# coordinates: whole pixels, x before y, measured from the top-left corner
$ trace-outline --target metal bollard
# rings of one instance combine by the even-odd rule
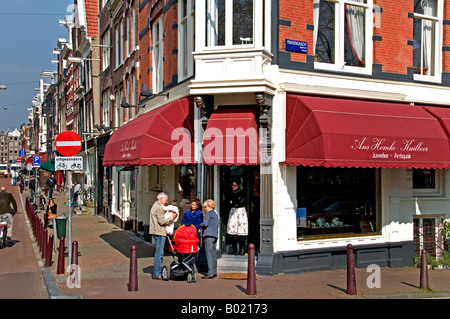
[[[138,284],[137,265],[137,261],[136,246],[132,244],[130,251],[130,265],[129,280],[128,291],[138,291]]]
[[[52,264],[53,246],[54,238],[53,234],[50,234],[47,247],[46,250],[46,257],[45,266],[51,266]]]
[[[256,280],[255,259],[255,248],[254,244],[250,243],[248,246],[248,259],[247,280],[247,289],[246,293],[249,295],[256,295]]]
[[[429,290],[428,277],[427,257],[427,253],[426,250],[422,250],[421,255],[421,259],[420,278],[420,288],[424,289]]]
[[[64,268],[65,270],[64,263],[64,256],[65,248],[64,246],[65,238],[63,237],[60,238],[59,248],[58,259],[57,274],[64,274]]]
[[[42,258],[45,258],[46,256],[47,247],[48,243],[48,231],[46,227],[45,226],[41,226],[43,227],[42,236],[42,243],[41,241],[42,249]]]
[[[71,264],[74,265],[78,265],[78,243],[77,241],[73,241],[72,244],[72,253]]]
[[[349,243],[347,246],[347,294],[352,295],[357,295],[356,282],[355,271],[355,267],[353,250],[353,246]]]

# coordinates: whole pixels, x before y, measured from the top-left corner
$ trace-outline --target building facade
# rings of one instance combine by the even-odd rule
[[[399,267],[412,265],[415,257],[424,246],[435,256],[443,252],[439,226],[450,217],[449,168],[450,158],[448,117],[450,77],[450,7],[444,0],[332,0],[222,1],[102,0],[98,2],[98,51],[81,46],[77,56],[94,59],[99,55],[99,74],[93,70],[83,73],[86,82],[98,75],[98,89],[93,84],[91,93],[77,84],[77,71],[73,64],[66,63],[60,76],[61,120],[64,129],[94,132],[85,150],[92,151],[96,183],[96,211],[122,227],[134,230],[147,238],[150,208],[161,190],[178,200],[182,214],[194,198],[215,200],[221,223],[217,250],[222,256],[235,252],[233,237],[227,234],[232,183],[238,182],[245,193],[249,227],[246,243],[254,243],[258,252],[257,272],[263,274],[345,268],[347,245],[352,243],[358,268],[374,263],[380,266]],[[75,54],[62,42],[60,58],[67,59]],[[427,234],[436,244],[425,246],[423,234],[425,225],[432,225]],[[94,117],[83,116],[80,110],[92,110]],[[78,96],[78,114],[75,106],[77,90],[84,93]],[[100,103],[97,113],[95,93]]]

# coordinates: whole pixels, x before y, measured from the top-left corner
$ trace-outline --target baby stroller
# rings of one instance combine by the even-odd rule
[[[197,235],[197,231],[194,225],[181,225],[176,231],[172,240],[167,236],[170,245],[169,249],[172,253],[174,260],[170,265],[170,269],[163,265],[161,276],[163,280],[168,281],[169,279],[174,280],[187,280],[189,283],[196,282],[196,276],[197,270],[195,264],[199,241]],[[176,255],[178,259],[174,259]]]

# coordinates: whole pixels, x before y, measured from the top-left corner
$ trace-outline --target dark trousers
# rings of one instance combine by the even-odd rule
[[[204,237],[203,239],[203,243],[205,248],[205,252],[207,261],[207,266],[208,270],[207,274],[208,276],[217,275],[217,257],[216,250],[217,238],[213,237]]]

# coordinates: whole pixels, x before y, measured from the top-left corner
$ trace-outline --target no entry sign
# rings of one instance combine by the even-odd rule
[[[82,141],[79,135],[76,133],[72,131],[63,131],[56,137],[55,142],[56,149],[61,155],[66,156],[73,156],[77,154],[80,150],[82,145]]]

